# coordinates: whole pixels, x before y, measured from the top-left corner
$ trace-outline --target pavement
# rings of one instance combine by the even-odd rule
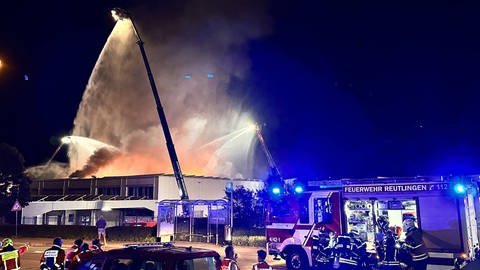
[[[23,238],[13,238],[15,248],[17,248],[29,242],[31,246],[27,253],[22,256],[21,259],[22,270],[39,270],[39,262],[43,251],[51,246],[53,239],[45,238],[35,238],[31,239]],[[238,255],[238,262],[240,269],[248,270],[252,269],[252,265],[257,261],[257,255],[256,251],[260,248],[254,247],[235,246],[235,251]],[[224,254],[224,247],[211,244],[191,242],[176,242],[175,245],[180,246],[188,246],[211,249],[217,251],[223,258]],[[267,261],[272,267],[274,269],[286,269],[284,260],[273,261],[271,256],[267,256]],[[128,242],[110,241],[102,248],[105,250],[124,247],[122,246]],[[74,239],[64,239],[63,248],[66,249],[70,247],[73,243]]]

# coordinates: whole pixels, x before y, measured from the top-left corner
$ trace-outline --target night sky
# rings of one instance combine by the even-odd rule
[[[233,81],[230,87],[232,98],[247,100],[247,109],[253,111],[259,122],[265,123],[264,136],[284,177],[358,177],[480,173],[480,129],[478,107],[480,95],[480,4],[464,1],[428,1],[420,4],[415,1],[270,1],[265,11],[271,20],[270,33],[248,43],[251,66],[249,80]],[[2,3],[0,21],[0,55],[3,65],[0,69],[0,140],[18,148],[25,157],[27,165],[35,165],[47,160],[58,144],[58,138],[69,133],[92,68],[114,24],[109,13],[110,8],[119,6],[132,10],[147,10],[152,1],[13,1],[9,4]],[[163,1],[164,8],[181,8],[189,1]],[[264,158],[260,151],[256,158],[262,163]]]

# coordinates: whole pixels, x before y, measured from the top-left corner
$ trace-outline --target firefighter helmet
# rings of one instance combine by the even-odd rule
[[[58,237],[56,237],[55,239],[54,237],[53,244],[58,246],[61,247],[63,242],[62,238]]]
[[[99,239],[94,239],[92,242],[92,246],[96,246],[100,248],[101,247],[101,243]]]
[[[13,246],[13,240],[9,238],[6,238],[2,240],[2,248],[4,248],[10,245]]]
[[[403,223],[403,225],[405,229],[406,230],[411,229],[409,228],[415,227],[415,223],[414,219],[405,219]]]
[[[380,230],[384,232],[388,230],[389,225],[389,221],[388,216],[382,215],[384,216],[380,216],[377,221],[377,224]]]
[[[83,240],[82,239],[78,239],[74,241],[74,246],[75,244],[78,248],[79,247],[83,244]]]

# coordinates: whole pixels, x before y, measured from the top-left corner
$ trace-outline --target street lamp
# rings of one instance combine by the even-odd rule
[[[130,13],[123,9],[119,8],[115,8],[111,10],[112,17],[117,21],[129,20],[133,28],[134,33],[137,39],[136,43],[139,47],[145,66],[153,95],[155,100],[157,110],[160,120],[164,134],[170,159],[172,164],[173,169],[180,192],[180,196],[182,200],[187,200],[189,199],[187,191],[183,177],[178,159],[174,146],[170,131],[168,125],[165,113],[161,104],[160,98],[158,92],[154,79],[146,54],[144,47],[144,43],[140,36],[135,24]]]

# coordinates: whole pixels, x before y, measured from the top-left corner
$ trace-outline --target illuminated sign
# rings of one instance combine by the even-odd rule
[[[383,194],[402,193],[406,193],[443,192],[449,190],[449,183],[403,183],[401,184],[389,184],[367,185],[350,185],[342,187],[345,194],[375,194],[379,195]]]

